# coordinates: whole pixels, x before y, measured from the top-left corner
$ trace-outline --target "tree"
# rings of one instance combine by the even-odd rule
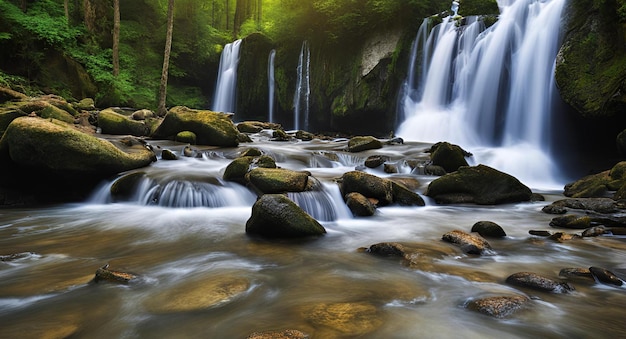
[[[167,25],[166,41],[165,45],[163,66],[159,92],[159,102],[157,112],[159,116],[163,116],[167,114],[166,103],[168,73],[170,54],[171,50],[174,15],[174,0],[168,0]]]
[[[120,29],[120,15],[119,0],[114,0],[114,13],[113,34],[112,59],[113,69],[113,76],[117,77],[119,74],[119,51]]]
[[[64,10],[66,19],[69,25],[70,20],[69,11],[69,0],[64,0]]]

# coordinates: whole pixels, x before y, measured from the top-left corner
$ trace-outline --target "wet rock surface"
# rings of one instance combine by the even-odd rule
[[[471,310],[497,318],[504,318],[510,316],[524,307],[530,300],[529,298],[519,295],[513,296],[495,296],[471,300],[466,303],[466,307]]]
[[[486,251],[491,250],[491,247],[487,241],[481,237],[477,235],[472,234],[459,230],[454,230],[444,234],[442,237],[442,240],[455,244],[459,246],[463,252],[470,254],[479,254],[477,255],[485,254]]]
[[[535,290],[559,294],[568,293],[574,291],[574,287],[567,283],[561,282],[530,272],[519,272],[511,275],[506,279],[506,283],[521,287],[529,288]]]
[[[288,198],[281,194],[265,194],[259,198],[252,208],[252,214],[246,223],[246,233],[251,234],[274,238],[289,238],[315,236],[324,235],[326,231],[323,226],[304,211]]]
[[[471,232],[476,232],[483,237],[491,237],[498,238],[505,237],[506,233],[501,226],[493,222],[489,221],[479,221],[472,226]]]

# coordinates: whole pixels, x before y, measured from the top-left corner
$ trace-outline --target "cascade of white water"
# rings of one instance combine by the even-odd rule
[[[212,109],[213,111],[228,112],[234,113],[235,111],[236,88],[237,76],[237,70],[239,59],[239,52],[242,40],[240,39],[226,45],[225,45],[220,58],[220,62]]]
[[[276,51],[273,48],[270,52],[268,59],[268,121],[272,123],[274,122],[274,102],[275,80],[275,72],[274,67]]]
[[[310,52],[308,42],[304,41],[302,45],[297,68],[297,81],[293,104],[294,108],[294,129],[301,129],[308,130],[309,124],[309,111],[310,89]],[[304,124],[300,125],[302,120],[304,120]]]
[[[420,74],[427,74],[414,88],[424,88],[421,96],[409,95],[410,91],[404,91],[404,102],[401,106],[404,119],[396,133],[404,139],[429,142],[448,141],[480,149],[475,155],[475,161],[495,167],[517,176],[524,181],[534,181],[539,178],[548,178],[553,174],[554,166],[546,153],[550,149],[549,140],[551,109],[554,105],[555,93],[553,74],[554,63],[559,46],[561,12],[566,0],[515,0],[499,2],[501,13],[497,22],[486,30],[480,21],[468,18],[466,26],[456,28],[449,17],[432,29],[426,43],[422,45],[422,58]],[[417,72],[410,64],[411,77]],[[416,60],[418,54],[413,54],[410,60]]]

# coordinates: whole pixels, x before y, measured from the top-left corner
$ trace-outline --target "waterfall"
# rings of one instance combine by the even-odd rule
[[[221,55],[215,92],[213,100],[212,111],[229,112],[235,113],[236,86],[237,80],[237,69],[239,58],[239,53],[242,40],[240,39],[224,46],[224,49]]]
[[[293,104],[294,108],[294,129],[301,129],[308,130],[309,126],[309,111],[310,89],[310,52],[308,42],[304,41],[302,45],[297,68],[297,81]],[[304,120],[304,124],[301,126],[301,120]]]
[[[524,182],[556,183],[556,169],[549,156],[551,147],[549,138],[552,110],[558,98],[554,84],[554,65],[560,42],[561,13],[566,0],[518,0],[499,3],[501,11],[498,21],[486,30],[482,21],[474,17],[466,18],[466,25],[458,27],[450,16],[433,28],[426,39],[427,20],[420,26],[412,51],[409,73],[402,94],[404,98],[398,114],[404,118],[396,133],[404,139],[429,142],[447,141],[474,148],[475,160],[514,175]]]
[[[270,52],[268,60],[268,105],[269,103],[268,111],[268,121],[272,123],[274,122],[274,102],[275,80],[275,72],[274,67],[276,51],[273,48]]]

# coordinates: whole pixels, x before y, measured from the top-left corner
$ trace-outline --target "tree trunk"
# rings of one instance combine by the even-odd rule
[[[113,61],[112,59],[113,67],[113,76],[116,77],[119,75],[119,51],[120,29],[120,13],[119,0],[114,0],[114,7],[113,30],[113,40],[112,53]]]
[[[84,18],[84,22],[88,32],[93,33],[95,29],[95,10],[92,6],[90,0],[84,0],[83,3]]]
[[[168,76],[169,61],[171,49],[173,27],[174,5],[174,0],[168,0],[167,26],[166,41],[164,53],[164,57],[161,80],[160,82],[159,99],[158,109],[157,111],[159,116],[165,116],[167,112],[166,105],[167,86]]]
[[[69,11],[69,0],[64,0],[64,10],[65,16],[68,24],[68,26],[70,22]]]

